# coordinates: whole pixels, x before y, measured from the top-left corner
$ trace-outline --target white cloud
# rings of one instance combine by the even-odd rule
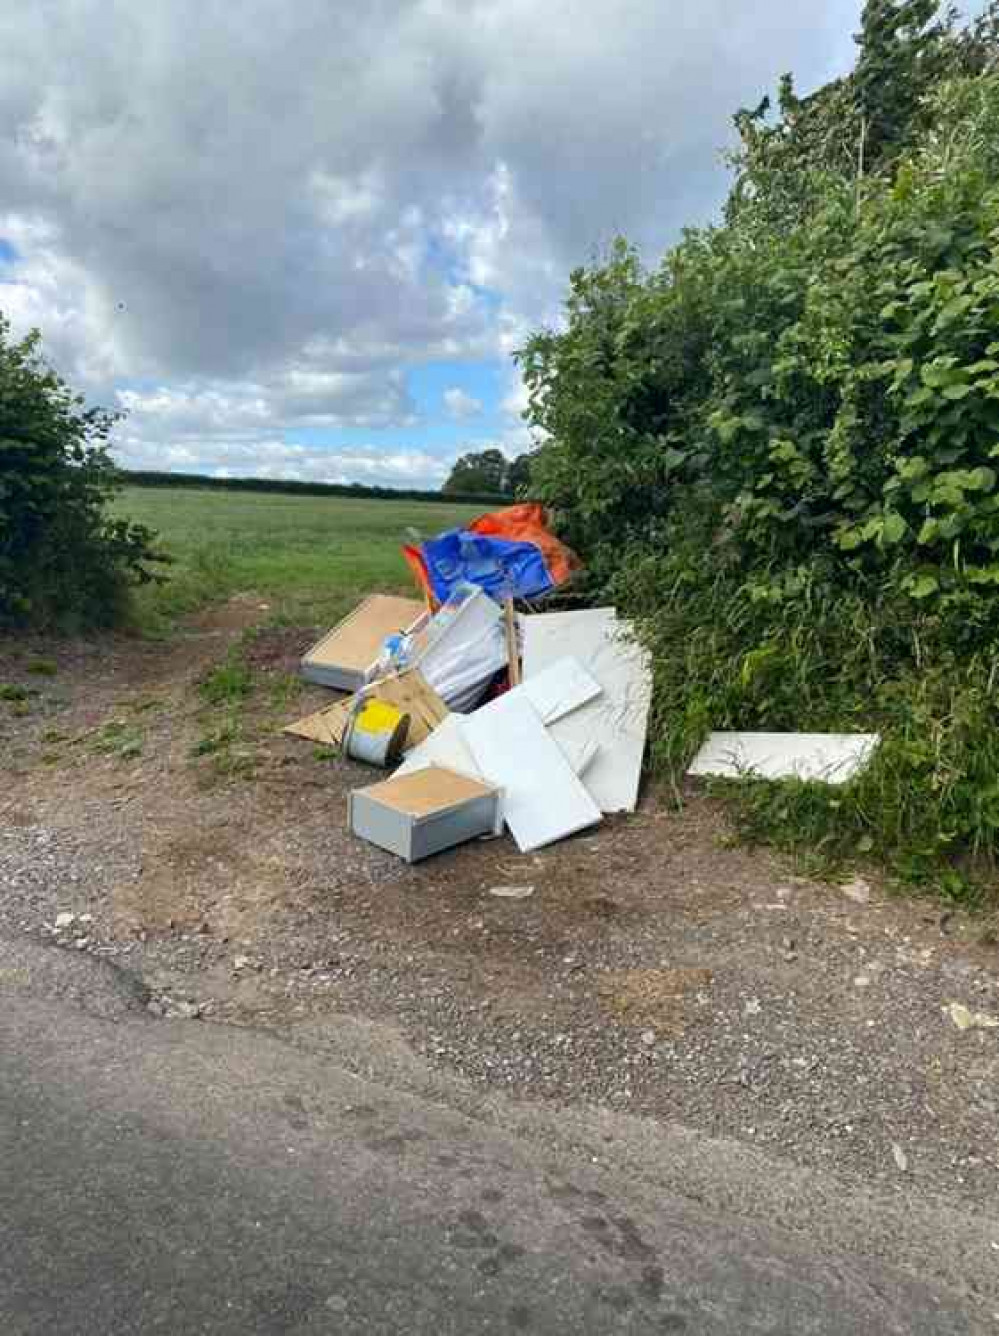
[[[335,449],[306,446],[260,435],[231,440],[208,439],[159,441],[126,431],[119,431],[114,454],[119,464],[124,468],[199,473],[223,477],[254,477],[281,480],[299,479],[325,483],[346,484],[357,483],[401,488],[438,489],[448,475],[455,456],[438,457],[421,450],[387,450],[376,445]]]
[[[451,418],[456,421],[466,420],[479,416],[483,412],[484,406],[482,401],[469,394],[458,386],[445,389],[442,397],[446,413]]]
[[[708,218],[726,187],[717,159],[736,106],[754,102],[784,69],[796,69],[804,89],[848,62],[860,0],[801,6],[786,0],[703,0],[699,6],[661,0],[383,0],[375,5],[331,5],[328,0],[247,0],[208,7],[200,0],[39,0],[0,12],[0,230],[21,256],[0,287],[0,305],[19,329],[37,323],[55,364],[83,387],[107,397],[119,389],[165,447],[209,453],[236,430],[255,431],[266,444],[299,425],[376,429],[413,423],[405,372],[416,363],[503,357],[539,322],[555,322],[567,273],[622,230],[654,257],[686,223]]]

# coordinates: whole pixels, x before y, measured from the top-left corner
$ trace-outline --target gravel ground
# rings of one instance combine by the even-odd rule
[[[0,721],[0,913],[7,928],[124,966],[142,981],[150,1014],[269,1026],[315,1046],[348,1038],[358,1069],[364,1069],[363,1028],[370,1025],[478,1092],[651,1114],[901,1192],[914,1184],[971,1202],[993,1202],[999,1183],[999,1029],[980,1028],[999,1015],[999,957],[992,919],[945,913],[931,901],[891,899],[869,875],[844,889],[808,881],[772,854],[732,847],[718,807],[694,793],[680,814],[649,792],[640,811],[533,856],[521,856],[508,839],[476,843],[412,868],[348,836],[345,794],[371,772],[317,757],[309,744],[279,735],[275,727],[325,699],[317,692],[283,704],[280,689],[312,631],[262,632],[249,649],[260,682],[242,721],[257,760],[253,776],[219,778],[211,756],[191,756],[207,724],[193,683],[255,614],[251,604],[236,602],[168,646],[128,643],[27,646],[0,663],[0,681],[30,683],[39,694]],[[112,720],[142,735],[139,750],[95,748]],[[32,677],[26,667],[42,649],[60,668],[53,678]],[[963,1030],[945,1009],[955,1002],[979,1019]],[[497,898],[496,886],[532,887],[524,898]]]

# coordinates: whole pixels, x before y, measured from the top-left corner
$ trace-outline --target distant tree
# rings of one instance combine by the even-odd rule
[[[483,451],[466,453],[457,460],[442,490],[449,495],[472,494],[486,494],[505,495],[509,493],[508,476],[509,462],[498,448],[490,448]]]
[[[451,495],[492,494],[499,496],[515,497],[523,494],[530,484],[530,453],[525,453],[510,461],[495,447],[483,451],[467,453],[458,459],[442,489],[444,493]]]

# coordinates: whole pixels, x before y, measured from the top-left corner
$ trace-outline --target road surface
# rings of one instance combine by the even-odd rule
[[[533,1137],[528,1111],[510,1122],[472,1120],[441,1104],[350,1075],[334,1062],[257,1031],[148,1017],[128,980],[67,957],[9,944],[0,954],[0,1099],[0,1330],[6,1336],[122,1336],[277,1333],[682,1333],[686,1336],[863,1333],[941,1335],[999,1330],[988,1305],[962,1277],[919,1276],[918,1259],[901,1233],[894,1262],[852,1254],[822,1238],[779,1229],[766,1206],[773,1184],[738,1183],[739,1213],[717,1208],[733,1198],[733,1162],[718,1152],[718,1194],[710,1191],[712,1153],[701,1146],[697,1202],[660,1184],[678,1171],[675,1142],[648,1132],[637,1164],[626,1123],[605,1122],[599,1154],[546,1122]],[[942,1214],[940,1254],[962,1255],[961,1220]],[[750,1210],[758,1187],[759,1218]]]

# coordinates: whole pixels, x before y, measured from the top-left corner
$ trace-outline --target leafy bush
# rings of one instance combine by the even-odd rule
[[[604,264],[572,274],[564,329],[536,333],[520,354],[534,421],[548,439],[532,466],[532,481],[587,561],[594,588],[637,615],[657,662],[658,759],[677,776],[709,728],[879,729],[886,741],[868,775],[848,789],[741,787],[749,829],[832,852],[867,849],[917,878],[999,854],[999,597],[999,78],[982,52],[995,48],[995,7],[970,31],[933,19],[935,4],[871,1],[857,73],[800,102],[785,79],[777,124],[766,124],[766,105],[736,117],[743,142],[724,226],[688,234],[652,274],[621,241]],[[879,135],[871,137],[875,83]],[[851,126],[859,135],[853,154],[846,151]]]
[[[37,332],[20,341],[11,341],[9,324],[0,316],[0,624],[36,624],[107,625],[122,613],[124,592],[129,582],[153,579],[149,564],[163,559],[151,548],[154,536],[147,528],[107,516],[105,507],[116,486],[116,474],[105,446],[115,416],[99,409],[89,409],[42,360]]]

